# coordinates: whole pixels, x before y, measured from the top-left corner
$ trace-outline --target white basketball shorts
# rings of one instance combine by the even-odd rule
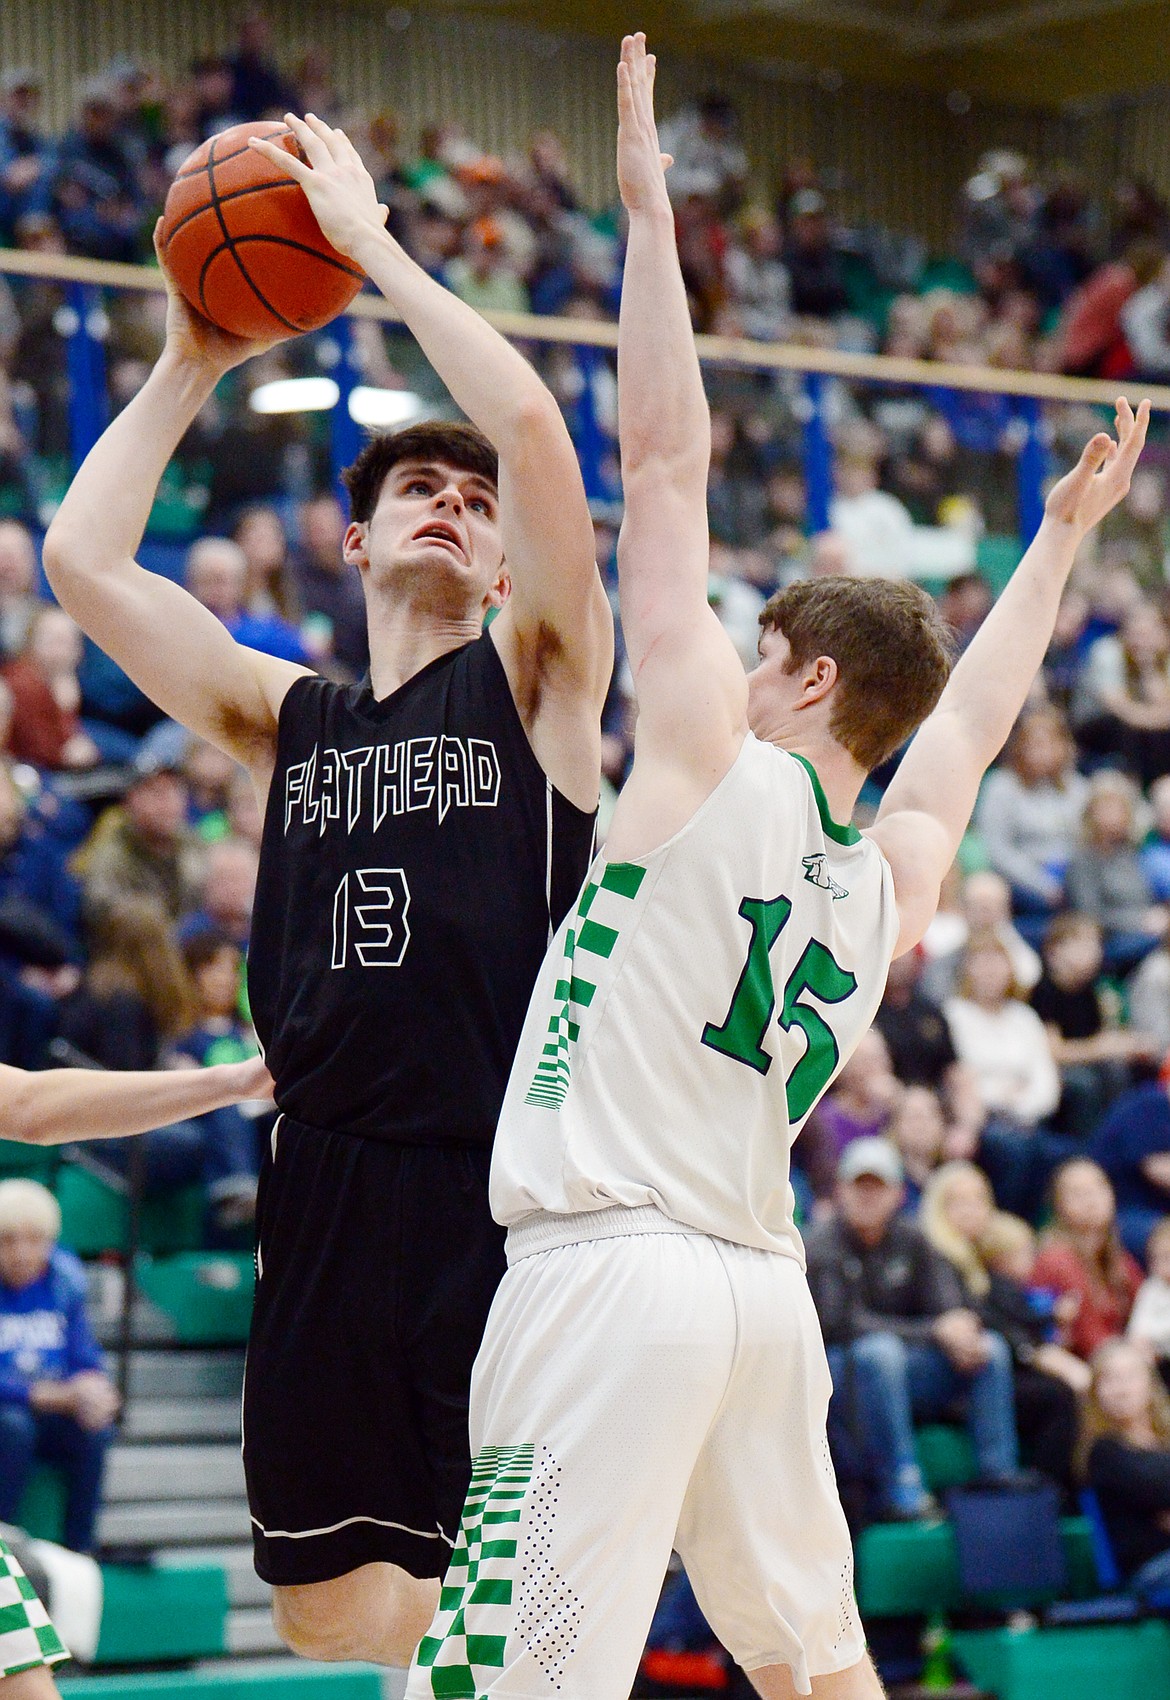
[[[854,1601],[851,1546],[825,1438],[830,1379],[820,1331],[803,1271],[793,1259],[682,1231],[652,1210],[612,1210],[575,1220],[598,1235],[524,1255],[523,1229],[508,1242],[513,1261],[497,1293],[473,1376],[470,1420],[474,1471],[461,1528],[434,1621],[412,1664],[406,1699],[627,1700],[673,1546],[678,1550],[711,1628],[745,1670],[787,1663],[800,1693],[810,1692],[810,1677],[847,1669],[864,1654],[864,1637]]]

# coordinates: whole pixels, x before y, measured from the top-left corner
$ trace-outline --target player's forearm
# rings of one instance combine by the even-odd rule
[[[156,491],[170,458],[215,387],[215,374],[165,352],[141,389],[103,434],[74,478],[47,534],[44,554],[47,574],[57,595],[67,603],[69,584],[79,578],[91,579],[135,554],[146,528]]]
[[[1045,658],[1063,591],[1071,570],[1079,538],[1071,526],[1046,518],[1009,582],[955,668],[935,712],[948,717],[954,730],[960,732],[971,757],[985,769],[1002,748]]]
[[[400,314],[414,338],[462,411],[506,456],[512,448],[516,432],[534,417],[552,421],[563,430],[557,405],[532,366],[481,315],[433,279],[384,231],[373,231],[361,241],[353,256]]]
[[[118,1073],[84,1069],[61,1069],[16,1075],[15,1083],[5,1093],[0,1115],[0,1137],[31,1144],[50,1145],[78,1140],[135,1134],[224,1107],[245,1095],[246,1078],[240,1065],[227,1064],[211,1068]]]
[[[660,204],[630,211],[628,244],[622,286],[618,351],[619,429],[623,480],[628,484],[647,466],[687,481],[705,480],[710,452],[710,420],[677,250],[673,216],[664,188]]]

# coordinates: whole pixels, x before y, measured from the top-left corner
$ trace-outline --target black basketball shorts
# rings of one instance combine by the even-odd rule
[[[422,1578],[443,1575],[458,1529],[469,1481],[468,1398],[471,1370],[494,1294],[505,1267],[503,1231],[491,1219],[487,1195],[490,1152],[479,1148],[399,1146],[305,1126],[280,1117],[262,1168],[257,1211],[257,1291],[248,1350],[243,1407],[244,1455],[257,1573],[274,1586],[332,1580],[368,1562],[389,1561]]]

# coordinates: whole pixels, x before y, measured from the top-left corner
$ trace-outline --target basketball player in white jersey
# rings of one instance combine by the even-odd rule
[[[804,1118],[874,1018],[890,959],[923,934],[989,764],[1003,742],[1042,660],[1078,541],[1124,494],[1145,434],[1147,410],[1118,403],[1118,443],[1100,434],[1051,494],[1037,539],[949,681],[948,637],[928,596],[908,583],[838,579],[791,587],[765,608],[759,666],[748,680],[707,602],[709,420],[686,304],[652,106],[653,67],[640,34],[622,43],[618,175],[630,225],[619,339],[620,428],[626,508],[618,555],[622,619],[638,700],[636,758],[605,847],[542,968],[506,1095],[492,1163],[492,1209],[508,1229],[509,1267],[492,1310],[471,1386],[473,1482],[438,1613],[415,1658],[407,1695],[616,1700],[628,1695],[672,1545],[680,1552],[706,1617],[763,1696],[867,1700],[880,1694],[853,1598],[850,1544],[825,1441],[830,1381],[792,1216],[788,1150]],[[867,835],[847,825],[865,776],[924,721]]]

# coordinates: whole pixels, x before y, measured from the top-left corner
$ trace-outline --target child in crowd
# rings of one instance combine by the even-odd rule
[[[1078,1394],[1086,1391],[1089,1384],[1089,1366],[1059,1343],[1061,1328],[1072,1324],[1080,1303],[1073,1295],[1058,1295],[1037,1284],[1034,1273],[1038,1250],[1038,1235],[1028,1222],[1007,1212],[996,1211],[981,1241],[983,1259],[991,1276],[1022,1292],[1037,1330],[1036,1337],[1044,1346],[1043,1363],[1051,1373],[1059,1374]]]
[[[1137,849],[1139,795],[1133,782],[1120,772],[1099,771],[1091,783],[1082,823],[1082,841],[1071,858],[1066,877],[1066,896],[1071,906],[1099,922],[1104,936],[1104,963],[1107,970],[1125,976],[1158,944],[1166,929],[1167,911],[1154,903],[1151,887]]]
[[[1147,1347],[1155,1359],[1164,1380],[1170,1385],[1170,1217],[1166,1217],[1154,1227],[1147,1242],[1146,1260],[1149,1273],[1138,1292],[1126,1331],[1128,1339]]]
[[[1103,952],[1101,928],[1094,918],[1073,911],[1056,916],[1046,930],[1042,954],[1044,971],[1029,1000],[1044,1023],[1061,1077],[1061,1099],[1056,1118],[1056,1129],[1070,1139],[1082,1143],[1091,1136],[1111,1102],[1131,1083],[1130,1063],[1155,1061],[1158,1049],[1151,1035],[1118,1026],[1120,1012],[1118,995],[1100,982]]]
[[[1044,1233],[1032,1274],[1033,1283],[1069,1299],[1061,1323],[1061,1344],[1087,1362],[1102,1343],[1124,1332],[1143,1276],[1134,1258],[1125,1250],[1118,1231],[1115,1196],[1108,1178],[1098,1164],[1083,1157],[1063,1163],[1053,1177],[1051,1190],[1053,1223]]]
[[[947,1128],[941,1102],[937,1093],[927,1086],[906,1086],[898,1102],[887,1129],[887,1134],[901,1157],[904,1174],[904,1213],[916,1215],[923,1191],[943,1157]]]
[[[87,1553],[92,1547],[106,1450],[119,1402],[85,1315],[85,1272],[77,1259],[57,1246],[61,1223],[60,1207],[48,1189],[28,1179],[0,1181],[0,1521],[15,1522],[35,1461],[50,1460],[64,1473],[66,1484],[65,1545]]]
[[[183,956],[196,993],[197,1022],[178,1044],[181,1052],[203,1067],[246,1060],[259,1052],[253,1030],[241,1015],[243,957],[237,945],[226,934],[207,927],[195,933],[183,945]]]

